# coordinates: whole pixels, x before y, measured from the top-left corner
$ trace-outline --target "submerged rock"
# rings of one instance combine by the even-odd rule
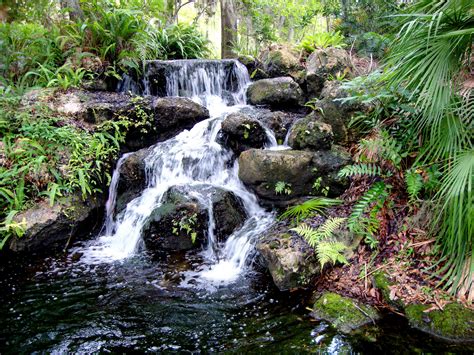
[[[330,75],[335,76],[338,74],[350,73],[352,69],[351,61],[349,55],[346,50],[330,47],[325,49],[316,49],[308,58],[306,64],[307,64],[306,81],[308,95],[312,97],[319,97],[324,86],[324,82],[328,79]]]
[[[302,106],[304,103],[304,96],[303,92],[297,83],[290,77],[278,77],[278,78],[258,80],[250,85],[247,91],[247,96],[251,104],[258,105],[267,105],[274,108],[293,108]]]
[[[209,186],[202,186],[198,191],[205,197],[205,201],[199,199],[184,187],[172,187],[165,194],[162,201],[162,205],[154,210],[143,230],[144,240],[147,249],[154,252],[161,251],[183,251],[201,247],[206,243],[209,229],[209,207],[211,207],[214,224],[213,232],[219,242],[226,241],[224,240],[245,222],[246,214],[241,201],[232,192]]]
[[[15,237],[10,239],[8,246],[10,250],[17,253],[22,252],[35,253],[39,254],[60,251],[65,249],[74,241],[84,236],[96,227],[100,226],[102,222],[103,212],[102,207],[105,202],[104,196],[100,195],[91,196],[84,200],[79,192],[71,195],[60,197],[52,207],[47,200],[34,204],[34,206],[14,216],[14,221],[20,223],[24,223],[24,235],[20,238]]]
[[[379,313],[373,307],[362,304],[352,299],[330,292],[325,292],[317,299],[313,307],[313,316],[319,320],[324,320],[331,323],[340,332],[348,334],[359,328],[369,324],[374,324],[380,317]]]
[[[224,144],[234,151],[237,156],[243,151],[253,148],[263,148],[267,140],[265,129],[264,129],[259,121],[244,114],[240,113],[232,113],[225,118],[221,125],[222,139]]]
[[[410,325],[415,328],[434,336],[447,340],[457,342],[474,344],[474,311],[463,306],[457,303],[452,303],[445,306],[443,310],[436,310],[429,312],[424,312],[430,307],[427,305],[410,305],[405,308],[405,312]]]
[[[257,194],[264,202],[278,205],[312,193],[319,194],[324,188],[329,196],[336,196],[343,192],[347,185],[347,181],[337,176],[338,171],[350,162],[350,155],[341,149],[336,147],[329,151],[322,151],[314,152],[290,150],[279,151],[259,150],[253,149],[243,152],[239,158],[239,178]],[[320,191],[314,191],[313,186],[317,180]],[[278,192],[279,187],[283,187],[282,191]]]
[[[330,150],[333,139],[332,127],[328,124],[323,122],[312,115],[309,115],[297,121],[291,128],[289,136],[288,143],[293,149],[302,150],[310,150],[314,151],[321,150]]]

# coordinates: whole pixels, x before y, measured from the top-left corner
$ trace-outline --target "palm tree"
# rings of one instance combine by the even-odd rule
[[[406,14],[402,15],[402,27],[387,60],[387,74],[390,84],[398,86],[403,85],[413,93],[413,98],[422,113],[414,123],[420,136],[412,138],[422,140],[418,164],[440,164],[443,174],[440,188],[435,197],[439,209],[433,224],[436,228],[441,255],[441,268],[437,275],[442,275],[441,282],[450,290],[474,300],[474,217],[473,204],[474,160],[473,139],[474,95],[473,85],[467,85],[473,81],[472,53],[474,34],[474,8],[472,0],[420,0],[411,6]]]

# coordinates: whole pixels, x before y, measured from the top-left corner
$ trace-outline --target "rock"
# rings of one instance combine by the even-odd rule
[[[332,127],[330,125],[319,120],[313,115],[309,115],[297,121],[291,128],[289,136],[288,143],[293,149],[302,150],[311,150],[315,151],[320,150],[330,150],[333,139]]]
[[[280,111],[268,111],[258,116],[258,118],[265,126],[273,131],[277,140],[281,144],[284,142],[290,128],[294,121],[301,117],[301,115]]]
[[[407,318],[411,326],[426,333],[450,341],[474,344],[474,311],[463,306],[457,303],[452,303],[445,306],[443,310],[437,310],[429,312],[423,312],[430,307],[427,305],[408,305],[405,310]]]
[[[385,302],[396,309],[401,311],[405,308],[402,300],[391,297],[390,293],[391,291],[390,287],[394,285],[391,281],[389,277],[383,270],[379,270],[373,274],[373,281],[374,285],[380,292],[384,301]]]
[[[254,148],[263,148],[267,140],[265,129],[262,126],[259,121],[241,113],[232,113],[226,117],[222,123],[221,130],[222,128],[222,139],[225,143],[225,145],[232,149],[238,156],[242,151]]]
[[[305,288],[310,286],[311,282],[320,272],[321,268],[314,251],[302,238],[291,233],[285,229],[277,226],[268,231],[259,241],[256,247],[263,258],[265,264],[269,271],[274,283],[280,291],[285,291],[296,288]]]
[[[184,251],[200,247],[207,242],[209,215],[209,205],[211,205],[215,224],[214,233],[218,242],[223,242],[236,229],[243,225],[246,218],[246,214],[241,201],[231,192],[210,186],[203,186],[193,192],[199,192],[204,201],[188,194],[193,191],[183,187],[172,187],[164,195],[162,205],[153,211],[143,231],[145,245],[151,252],[168,251]]]
[[[352,69],[352,65],[348,54],[345,50],[331,47],[324,49],[316,49],[308,58],[306,64],[307,68],[306,75],[306,82],[308,95],[312,97],[319,97],[323,88],[325,82],[329,75],[335,76],[339,73],[349,73]]]
[[[71,195],[60,197],[51,208],[49,201],[45,200],[35,204],[34,206],[14,216],[14,221],[20,223],[25,222],[24,229],[24,234],[21,238],[15,237],[9,240],[9,249],[16,253],[22,253],[24,252],[40,254],[61,251],[67,248],[73,242],[79,238],[83,237],[95,227],[100,227],[103,215],[102,210],[105,201],[103,195],[90,196],[83,200],[81,194],[77,193]]]
[[[251,104],[258,105],[267,105],[273,108],[278,108],[285,107],[286,109],[290,108],[301,107],[304,103],[304,96],[302,91],[298,84],[290,77],[278,77],[278,78],[258,80],[250,85],[247,91],[247,96]]]
[[[318,193],[322,191],[313,191],[313,184],[318,180],[320,189],[328,189],[329,196],[337,196],[344,191],[347,186],[347,181],[337,177],[338,171],[350,162],[350,155],[338,147],[334,147],[332,151],[322,151],[314,152],[290,150],[279,151],[259,150],[253,149],[243,152],[239,158],[239,178],[257,194],[264,202],[274,205],[284,205],[298,197],[309,195],[313,192]],[[284,183],[287,190],[280,193],[275,192],[277,185]]]
[[[324,292],[316,301],[313,307],[313,316],[319,320],[324,320],[331,323],[337,330],[348,335],[359,328],[369,324],[373,324],[381,317],[373,307],[362,304],[352,299],[330,292]]]
[[[298,72],[302,71],[304,69],[299,59],[299,53],[288,46],[280,45],[273,45],[262,51],[259,56],[260,61],[262,64],[263,68],[262,68],[266,75],[271,78],[285,76],[296,76]]]
[[[313,281],[321,272],[321,266],[314,249],[300,236],[294,232],[290,232],[288,226],[282,224],[278,224],[272,228],[261,238],[257,244],[257,249],[260,253],[268,270],[276,286],[282,291],[298,288],[307,288],[312,286]],[[335,240],[345,244],[347,248],[344,252],[344,256],[348,259],[352,258],[359,245],[362,238],[356,236],[346,228],[338,228],[333,234]]]
[[[71,89],[65,92],[46,90],[34,90],[25,95],[22,100],[23,105],[33,105],[38,102],[47,106],[52,110],[67,118],[74,120],[76,125],[85,129],[94,130],[96,126],[111,120],[126,120],[132,123],[129,127],[126,137],[125,145],[122,150],[127,151],[134,151],[170,138],[185,129],[189,129],[196,123],[209,117],[207,109],[189,99],[181,97],[171,97],[159,98],[132,96],[127,94],[111,92]]]
[[[129,153],[122,163],[119,169],[120,174],[117,189],[117,197],[115,210],[115,214],[117,214],[123,210],[129,202],[139,196],[146,187],[146,182],[145,159],[150,153],[150,148],[145,148],[133,153]]]

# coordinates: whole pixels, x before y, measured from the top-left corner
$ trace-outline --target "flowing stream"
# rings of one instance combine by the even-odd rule
[[[457,351],[448,345],[437,343],[410,329],[402,318],[384,319],[376,332],[352,337],[338,333],[326,323],[312,320],[299,297],[293,293],[282,293],[275,290],[270,279],[250,266],[253,260],[255,241],[274,223],[274,215],[260,207],[256,198],[237,178],[238,166],[231,153],[215,141],[222,121],[229,113],[245,108],[245,90],[249,80],[247,71],[237,62],[174,61],[167,64],[165,92],[170,95],[186,96],[208,108],[211,117],[173,138],[155,145],[146,159],[147,186],[140,196],[130,202],[123,211],[115,216],[119,170],[127,155],[119,160],[112,179],[106,209],[107,216],[103,230],[95,240],[76,244],[68,256],[37,261],[31,260],[1,260],[0,269],[0,354],[35,353],[228,353],[325,353],[332,354],[405,352]],[[152,211],[162,203],[163,195],[172,186],[180,186],[209,210],[208,242],[200,252],[157,258],[144,253],[141,241],[143,227]],[[215,222],[212,218],[212,207],[208,191],[215,187],[232,192],[241,199],[248,217],[244,224],[223,243],[218,243],[214,235]],[[151,68],[140,83],[128,77],[121,85],[122,89],[143,93],[158,94]],[[287,149],[284,145],[278,146],[272,132],[268,131],[267,149]]]
[[[219,62],[174,61],[167,64],[166,83],[166,96],[176,96],[183,95],[206,107],[210,113],[210,118],[198,123],[190,130],[184,131],[175,137],[166,141],[155,145],[145,161],[147,186],[140,196],[129,203],[124,211],[113,217],[119,169],[124,158],[120,159],[115,170],[110,188],[105,233],[84,250],[84,261],[92,263],[99,263],[125,259],[140,251],[143,228],[153,210],[160,206],[166,192],[173,186],[182,186],[188,188],[194,197],[208,207],[209,223],[207,248],[202,252],[205,259],[212,262],[199,270],[200,279],[219,283],[235,281],[248,265],[254,250],[254,244],[258,236],[265,232],[273,222],[274,216],[260,207],[256,198],[239,180],[237,160],[232,163],[233,154],[217,142],[217,136],[223,119],[230,113],[235,112],[246,105],[245,90],[250,80],[246,68],[236,61],[232,64],[232,74]],[[206,187],[214,187],[230,191],[240,198],[248,216],[243,226],[232,234],[223,246],[215,241],[214,233],[210,197],[206,192]],[[271,131],[267,130],[268,138],[268,148],[273,148],[277,143]],[[144,93],[150,93],[149,80],[145,75],[144,84]],[[230,80],[233,91],[224,91]]]

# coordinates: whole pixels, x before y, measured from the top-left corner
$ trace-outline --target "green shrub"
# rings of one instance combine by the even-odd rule
[[[344,40],[344,36],[339,32],[321,32],[310,35],[305,36],[301,42],[299,46],[307,52],[312,53],[315,49],[320,48],[325,48],[329,47],[342,48],[346,46]]]
[[[366,56],[372,56],[379,59],[382,58],[391,42],[391,38],[379,34],[374,32],[368,32],[354,38],[354,47],[359,55]]]

